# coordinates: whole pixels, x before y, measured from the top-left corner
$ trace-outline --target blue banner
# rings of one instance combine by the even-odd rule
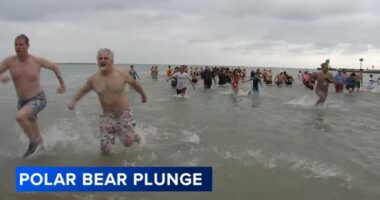
[[[212,167],[16,167],[16,192],[86,192],[93,191],[97,192],[108,191],[197,191],[212,191]]]

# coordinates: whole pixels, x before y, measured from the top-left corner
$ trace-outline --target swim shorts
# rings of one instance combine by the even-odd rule
[[[183,88],[183,89],[178,90],[180,89],[176,89],[177,95],[184,93],[185,93],[187,88]]]
[[[129,108],[120,113],[120,114],[111,113],[101,116],[100,121],[100,135],[101,145],[115,144],[115,139],[117,135],[121,141],[124,138],[129,138],[127,137],[134,138],[135,136],[135,132],[134,127],[136,123],[135,122],[133,118],[132,110],[133,109]]]
[[[37,114],[41,111],[43,110],[47,103],[46,97],[44,93],[45,92],[42,92],[40,93],[34,97],[27,99],[19,99],[18,102],[18,106],[17,104],[19,111],[23,106],[27,105],[32,107],[33,111],[33,117],[37,118]]]

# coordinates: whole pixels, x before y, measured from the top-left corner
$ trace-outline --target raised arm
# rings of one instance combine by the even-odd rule
[[[84,85],[77,91],[72,100],[69,104],[68,107],[70,109],[74,109],[77,102],[86,94],[90,91],[91,91],[93,87],[92,86],[91,81],[92,83],[92,77],[90,77],[85,84],[86,85]]]
[[[64,93],[66,89],[65,90],[65,85],[63,80],[62,75],[58,66],[54,63],[49,61],[42,58],[40,60],[43,68],[48,69],[54,72],[59,82],[60,86],[57,90],[58,93]]]

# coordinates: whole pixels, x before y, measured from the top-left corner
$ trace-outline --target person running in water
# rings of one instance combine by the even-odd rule
[[[342,70],[339,70],[337,74],[335,76],[335,89],[336,93],[340,93],[343,92],[345,80],[346,79],[342,72]]]
[[[16,55],[6,58],[0,65],[0,79],[2,83],[6,83],[11,79],[1,75],[7,70],[9,70],[18,97],[18,101],[17,105],[19,110],[16,115],[16,119],[29,139],[29,145],[23,156],[24,158],[34,153],[39,145],[43,145],[43,139],[40,133],[37,116],[39,112],[43,110],[47,103],[46,97],[40,82],[40,74],[42,68],[50,70],[54,72],[59,82],[59,87],[57,90],[58,93],[65,93],[65,85],[60,71],[57,65],[43,58],[37,57],[28,53],[29,45],[29,39],[26,35],[22,34],[15,37],[15,47]]]
[[[99,68],[97,72],[89,77],[84,85],[77,91],[72,100],[68,105],[68,109],[74,109],[77,102],[90,91],[94,91],[98,96],[103,113],[100,119],[100,141],[101,151],[105,156],[111,153],[111,144],[115,144],[115,138],[118,137],[125,146],[129,147],[135,142],[140,142],[140,136],[136,134],[134,128],[135,124],[133,119],[133,115],[125,88],[127,84],[133,87],[141,96],[142,103],[147,103],[147,98],[144,91],[138,82],[132,78],[127,70],[120,67],[114,66],[114,54],[109,48],[103,48],[98,50],[97,56],[98,68]]]
[[[259,87],[258,84],[260,84],[261,88],[263,87],[262,84],[260,77],[260,72],[256,72],[256,74],[251,74],[251,78],[248,80],[247,81],[252,81],[252,88],[248,93],[248,94],[252,94],[250,93],[252,92],[256,94],[257,93],[258,95],[259,91]],[[246,81],[242,81],[245,82],[246,82]]]
[[[209,69],[211,68],[206,67],[204,71],[201,75],[202,79],[203,77],[204,83],[204,88],[211,88],[212,82],[213,79],[215,84],[216,84],[216,80],[215,80],[213,72]]]
[[[138,75],[136,71],[134,70],[134,66],[132,65],[131,64],[129,72],[130,76],[133,76],[131,77],[135,80],[136,80],[138,79],[136,78],[141,79]]]
[[[243,78],[242,77],[239,72],[238,69],[234,69],[232,74],[231,77],[231,85],[232,89],[236,96],[239,92],[239,80]]]
[[[321,66],[321,72],[317,72],[313,73],[313,77],[316,81],[315,91],[317,95],[319,98],[316,103],[315,105],[317,106],[319,105],[323,105],[327,97],[328,93],[328,88],[330,83],[336,83],[332,74],[328,72],[328,64],[326,63],[322,63]]]
[[[175,78],[177,79],[177,83],[176,87],[177,95],[179,95],[181,94],[183,98],[185,96],[187,87],[186,86],[188,81],[190,82],[193,87],[194,90],[195,88],[195,87],[193,83],[189,74],[185,72],[185,65],[184,65],[179,68],[179,72],[177,72],[174,74],[168,79],[166,80],[168,81],[171,79]]]
[[[152,64],[151,71],[151,76],[153,79],[157,79],[158,77],[158,73],[159,73],[157,64],[156,66],[153,66]]]

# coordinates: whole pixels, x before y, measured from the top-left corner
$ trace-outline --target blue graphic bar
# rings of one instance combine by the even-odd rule
[[[125,191],[206,191],[212,191],[212,167],[16,167],[16,192],[86,192],[93,191],[97,192],[116,191],[124,192]]]

